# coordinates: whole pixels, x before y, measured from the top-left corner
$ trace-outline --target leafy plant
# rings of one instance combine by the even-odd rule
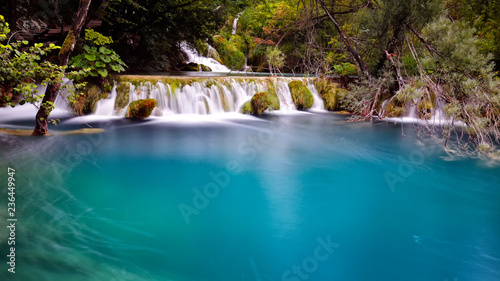
[[[70,66],[76,69],[88,69],[89,71],[84,74],[84,76],[78,78],[82,79],[88,76],[97,77],[107,77],[110,71],[120,72],[125,70],[126,65],[121,59],[119,55],[114,51],[104,46],[113,42],[112,39],[90,29],[87,28],[85,38],[87,44],[83,48],[83,53],[80,54],[74,57],[70,60]]]
[[[339,65],[334,65],[335,73],[342,76],[347,75],[355,75],[357,72],[356,68],[353,64],[349,63],[343,63]]]
[[[273,68],[278,69],[284,66],[285,64],[285,56],[281,50],[277,47],[272,46],[268,46],[266,50],[266,57],[269,67],[271,75],[273,72]]]
[[[32,46],[28,46],[28,41],[7,42],[6,46],[1,43],[8,38],[7,36],[10,31],[7,24],[2,16],[0,16],[0,106],[4,106],[8,105],[13,107],[17,104],[23,105],[27,102],[33,104],[38,107],[46,107],[49,111],[54,108],[54,104],[50,102],[43,104],[39,104],[44,95],[38,93],[37,89],[39,85],[46,86],[50,84],[54,84],[61,83],[63,77],[71,78],[79,75],[83,75],[84,71],[73,72],[65,73],[66,67],[52,63],[45,58],[61,47],[51,44],[45,46],[41,43],[36,43]],[[75,88],[82,85],[76,84]]]

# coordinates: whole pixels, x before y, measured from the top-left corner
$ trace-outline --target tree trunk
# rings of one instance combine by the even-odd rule
[[[352,55],[363,73],[367,78],[371,78],[370,72],[369,71],[365,63],[359,54],[354,48],[351,43],[349,39],[344,32],[337,21],[335,19],[328,10],[323,1],[324,0],[316,0],[316,1],[322,8],[326,13],[332,22],[335,26],[341,37],[348,50]]]
[[[66,66],[70,56],[75,46],[76,40],[79,36],[86,21],[88,10],[92,0],[80,0],[78,11],[72,26],[69,31],[62,46],[58,56],[58,64],[61,66]],[[54,102],[59,92],[61,81],[55,84],[49,84],[43,99],[39,110],[36,115],[36,124],[32,135],[39,136],[46,135],[48,131],[47,121],[50,111],[47,106],[48,102]]]
[[[89,23],[92,19],[97,18],[102,19],[104,12],[108,6],[109,4],[109,0],[93,0],[91,4],[87,13],[87,17],[84,24],[83,28],[87,28]]]

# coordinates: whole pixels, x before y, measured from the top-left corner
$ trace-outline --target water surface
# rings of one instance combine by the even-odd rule
[[[250,280],[254,281],[281,280],[500,280],[500,168],[479,159],[450,159],[438,142],[417,140],[412,125],[405,125],[403,138],[401,125],[382,123],[348,123],[343,116],[328,114],[299,114],[288,116],[275,115],[264,118],[229,118],[206,121],[170,122],[164,119],[136,122],[120,119],[90,124],[106,128],[107,132],[101,135],[54,136],[41,139],[0,135],[0,183],[7,183],[7,167],[16,168],[16,214],[18,219],[16,231],[16,274],[7,273],[7,228],[0,227],[1,262],[0,280],[194,280],[217,281]],[[0,226],[7,223],[7,189],[0,190]],[[77,120],[57,126],[61,130],[83,127]]]

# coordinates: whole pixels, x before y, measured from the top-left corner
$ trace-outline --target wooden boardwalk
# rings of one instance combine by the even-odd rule
[[[64,40],[66,34],[69,30],[71,26],[67,25],[62,28],[46,28],[38,30],[18,31],[14,38],[17,40],[27,40],[31,41],[44,42],[59,41]],[[103,21],[94,20],[89,22],[87,29],[92,29],[100,27]]]

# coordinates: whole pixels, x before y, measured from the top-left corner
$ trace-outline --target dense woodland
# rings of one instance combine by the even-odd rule
[[[181,42],[187,42],[200,53],[214,58],[232,69],[259,72],[312,74],[327,79],[334,76],[356,75],[359,79],[346,86],[349,90],[335,97],[336,103],[329,110],[348,110],[358,119],[369,120],[399,115],[406,104],[414,104],[421,118],[426,119],[438,100],[444,104],[445,113],[450,117],[467,125],[465,131],[446,128],[439,132],[450,146],[450,139],[462,150],[478,150],[492,154],[500,139],[500,84],[497,71],[500,64],[500,1],[430,0],[403,1],[399,0],[262,0],[220,1],[192,0],[9,0],[0,8],[0,48],[0,92],[0,105],[13,105],[26,102],[37,103],[41,97],[34,95],[34,85],[43,81],[51,85],[40,106],[35,134],[44,135],[47,130],[47,119],[63,76],[74,79],[77,93],[86,99],[98,99],[100,93],[109,91],[109,73],[124,72],[135,73],[185,70],[185,55],[181,50]],[[326,82],[317,86],[327,92]],[[434,130],[427,126],[422,132]],[[238,26],[233,33],[235,18]],[[212,45],[218,52],[209,51]]]

